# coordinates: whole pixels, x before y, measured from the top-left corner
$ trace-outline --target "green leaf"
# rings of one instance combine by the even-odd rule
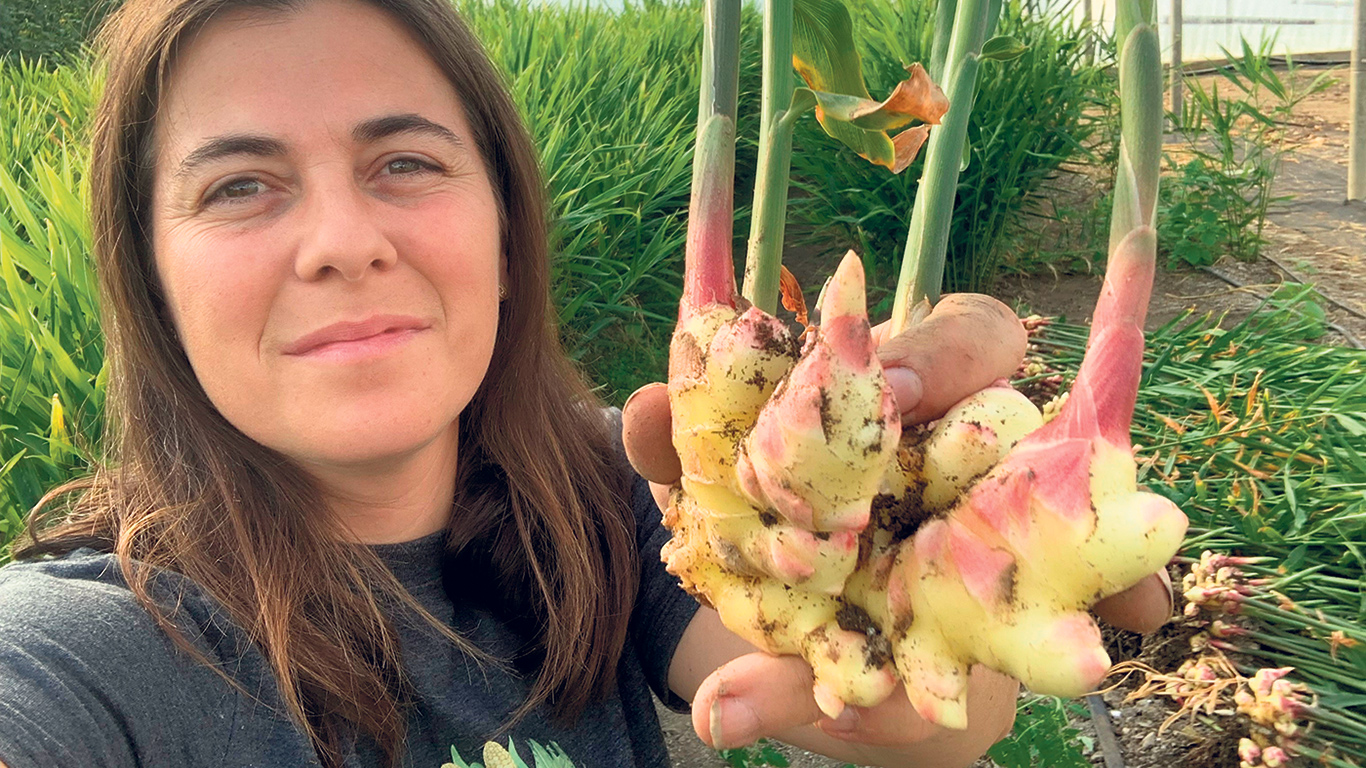
[[[886,133],[915,121],[936,125],[948,107],[947,101],[918,63],[908,67],[909,78],[899,83],[886,101],[878,102],[871,97],[864,80],[861,62],[854,39],[852,21],[848,10],[840,0],[795,0],[793,8],[793,65],[817,101],[817,117],[825,132],[869,161],[898,173],[910,164],[923,143],[927,131],[913,128],[914,134],[903,133],[894,138]]]
[[[848,10],[840,0],[793,0],[793,56],[796,69],[813,89],[867,98],[871,98],[863,78],[860,58],[854,41],[852,23]]]
[[[27,345],[27,339],[22,339],[25,343],[23,358],[11,389],[7,395],[4,411],[12,415],[16,413],[27,394],[35,360],[38,355],[37,350],[30,350]]]
[[[1303,564],[1308,552],[1308,547],[1304,544],[1299,544],[1285,559],[1281,565],[1288,572],[1293,572],[1298,570]]]
[[[1359,421],[1342,413],[1333,413],[1332,416],[1338,421],[1341,426],[1354,436],[1359,436],[1366,435],[1366,426]]]
[[[1006,61],[1011,61],[1021,56],[1027,50],[1027,46],[1012,36],[1006,35],[1000,35],[987,40],[983,45],[979,56],[981,60]]]

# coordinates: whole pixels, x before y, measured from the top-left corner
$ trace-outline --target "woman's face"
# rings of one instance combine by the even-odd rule
[[[383,12],[351,0],[312,2],[296,12],[231,12],[213,21],[177,55],[157,123],[151,227],[156,266],[181,343],[203,388],[222,415],[249,437],[314,469],[378,466],[455,438],[455,423],[488,369],[497,329],[501,253],[496,199],[456,92],[414,39]]]

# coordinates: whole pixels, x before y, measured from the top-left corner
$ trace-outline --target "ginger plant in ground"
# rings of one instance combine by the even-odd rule
[[[819,323],[800,350],[783,323],[737,296],[730,252],[733,111],[703,97],[683,299],[671,347],[669,386],[675,444],[684,470],[664,517],[674,536],[661,555],[686,589],[715,607],[729,629],[769,652],[802,655],[814,669],[816,701],[833,717],[848,703],[867,706],[885,699],[901,680],[915,709],[928,720],[952,727],[966,727],[966,686],[970,664],[981,663],[1015,676],[1037,692],[1075,696],[1095,687],[1110,665],[1088,607],[1163,566],[1181,543],[1187,519],[1169,500],[1137,489],[1128,432],[1141,370],[1143,327],[1156,253],[1154,215],[1161,134],[1161,70],[1151,2],[1127,0],[1118,13],[1123,130],[1109,263],[1085,358],[1067,403],[1048,424],[1028,399],[1008,388],[990,388],[957,405],[931,429],[902,429],[894,400],[880,370],[865,311],[862,265],[852,254],[844,259],[819,300]],[[718,58],[703,67],[715,77]]]

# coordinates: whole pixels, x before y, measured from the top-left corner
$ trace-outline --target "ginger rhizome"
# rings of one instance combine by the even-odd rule
[[[687,294],[731,297],[683,309],[671,350],[670,390],[675,443],[685,470],[664,517],[674,536],[662,556],[687,589],[717,609],[725,625],[765,651],[802,655],[815,670],[817,701],[833,716],[847,703],[868,706],[883,700],[901,679],[916,710],[935,723],[965,728],[968,666],[981,662],[1019,678],[1035,691],[1076,696],[1095,687],[1110,665],[1088,607],[1165,565],[1180,544],[1187,520],[1169,500],[1137,489],[1128,433],[1142,350],[1141,322],[1151,279],[1152,232],[1139,232],[1112,260],[1087,355],[1067,403],[1049,424],[1024,396],[1006,387],[989,388],[957,405],[930,430],[902,430],[890,391],[882,377],[863,304],[862,269],[857,257],[847,256],[823,293],[817,326],[799,355],[785,325],[718,287],[690,289]]]
[[[930,722],[965,728],[968,669],[977,662],[1012,675],[1037,692],[1074,697],[1095,688],[1110,665],[1088,607],[1164,566],[1182,543],[1187,519],[1168,499],[1139,489],[1128,432],[1141,372],[1145,318],[1156,256],[1155,205],[1161,134],[1161,69],[1152,12],[1125,5],[1120,15],[1123,122],[1109,262],[1085,357],[1069,397],[1049,422],[1022,393],[995,386],[967,398],[931,427],[904,427],[877,358],[867,316],[862,264],[852,253],[845,257],[818,300],[818,319],[800,346],[784,323],[737,296],[730,246],[734,111],[713,114],[700,121],[683,295],[670,353],[669,391],[673,438],[684,471],[663,516],[673,535],[661,556],[686,589],[717,610],[726,627],[769,653],[801,655],[813,668],[816,701],[832,717],[847,704],[871,706],[887,698],[901,681],[914,708]]]

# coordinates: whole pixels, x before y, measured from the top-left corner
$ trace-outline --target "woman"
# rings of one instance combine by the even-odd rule
[[[944,733],[919,722],[902,698],[831,721],[819,719],[804,663],[756,654],[677,588],[656,557],[665,537],[647,487],[625,468],[592,398],[558,348],[548,302],[545,215],[533,149],[497,76],[444,0],[129,0],[101,33],[109,72],[92,139],[92,215],[110,361],[108,467],[52,495],[39,507],[69,513],[14,552],[18,562],[0,571],[0,765],[436,765],[494,735],[559,742],[581,766],[666,764],[649,690],[680,709],[692,700],[699,734],[719,747],[773,734],[854,762],[890,765],[964,764],[1010,728],[1015,683],[985,671],[974,676],[970,731]],[[997,304],[944,301],[927,333],[896,339],[885,351],[911,419],[933,418],[956,399],[1013,370],[1023,349],[1017,322]],[[635,455],[653,480],[669,481],[667,406],[651,388],[629,403]]]

